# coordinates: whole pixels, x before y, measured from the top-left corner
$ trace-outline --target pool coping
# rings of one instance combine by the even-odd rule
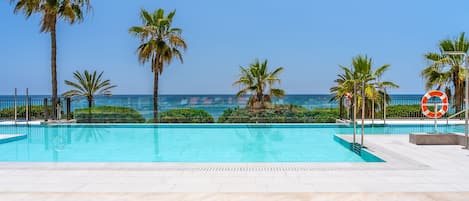
[[[384,160],[386,162],[280,162],[276,163],[270,162],[252,162],[200,163],[159,162],[157,163],[147,162],[0,162],[0,170],[26,170],[30,169],[39,170],[127,170],[152,171],[193,171],[216,172],[233,172],[248,171],[252,172],[261,171],[270,171],[274,172],[287,171],[305,171],[328,170],[418,170],[429,169],[429,166],[418,162],[402,154],[373,143],[367,143],[366,150],[370,153]],[[346,134],[334,135],[347,142],[352,142],[352,136]]]

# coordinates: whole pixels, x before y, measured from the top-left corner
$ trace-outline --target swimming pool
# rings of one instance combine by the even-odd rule
[[[222,125],[218,124],[204,125],[161,125],[157,126],[149,125],[60,125],[0,126],[0,134],[27,134],[26,138],[17,141],[0,144],[0,161],[31,162],[377,162],[382,160],[378,158],[361,157],[348,149],[341,143],[334,139],[334,134],[351,134],[353,128],[349,126],[332,124],[296,125],[292,124],[266,125]],[[397,134],[401,133],[433,131],[433,126],[399,125],[397,126],[379,126],[367,127],[365,130],[367,134]],[[442,126],[439,131],[452,132],[460,132],[464,128],[460,126]]]

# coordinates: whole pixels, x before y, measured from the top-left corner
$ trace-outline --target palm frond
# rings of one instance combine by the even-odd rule
[[[103,95],[108,96],[112,95],[111,90],[117,86],[111,84],[110,80],[102,80],[103,71],[99,74],[95,71],[91,73],[86,70],[82,73],[76,70],[73,74],[73,76],[76,82],[65,80],[65,84],[73,88],[73,89],[66,92],[61,95],[68,97],[74,97],[81,96],[85,97],[89,102],[90,107],[95,96],[99,95]]]

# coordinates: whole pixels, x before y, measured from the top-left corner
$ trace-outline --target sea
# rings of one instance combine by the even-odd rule
[[[164,111],[181,108],[192,108],[204,110],[211,114],[214,118],[218,118],[226,109],[230,108],[245,107],[248,97],[243,97],[237,98],[233,95],[159,95],[159,110]],[[95,100],[95,106],[116,106],[129,107],[138,111],[148,119],[152,118],[153,112],[153,95],[114,95],[109,97],[105,96],[98,96]],[[282,98],[274,99],[274,104],[291,104],[300,105],[308,109],[325,108],[338,108],[337,102],[331,101],[331,96],[326,94],[305,94],[303,95],[287,95]],[[391,101],[390,105],[401,105],[420,104],[422,95],[412,94],[395,94],[391,95]],[[0,95],[0,109],[15,107],[15,96]],[[44,98],[50,98],[50,96],[44,95],[33,95],[28,97],[28,105],[44,105]],[[71,110],[88,107],[88,102],[83,98],[72,98]],[[16,96],[16,106],[26,105],[26,96]],[[65,103],[62,108],[65,110]]]

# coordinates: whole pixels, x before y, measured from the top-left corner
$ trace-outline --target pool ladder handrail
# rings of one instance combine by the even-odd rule
[[[446,118],[446,124],[449,125],[449,119],[453,118],[469,110],[469,108],[468,108],[464,110],[462,110]]]

